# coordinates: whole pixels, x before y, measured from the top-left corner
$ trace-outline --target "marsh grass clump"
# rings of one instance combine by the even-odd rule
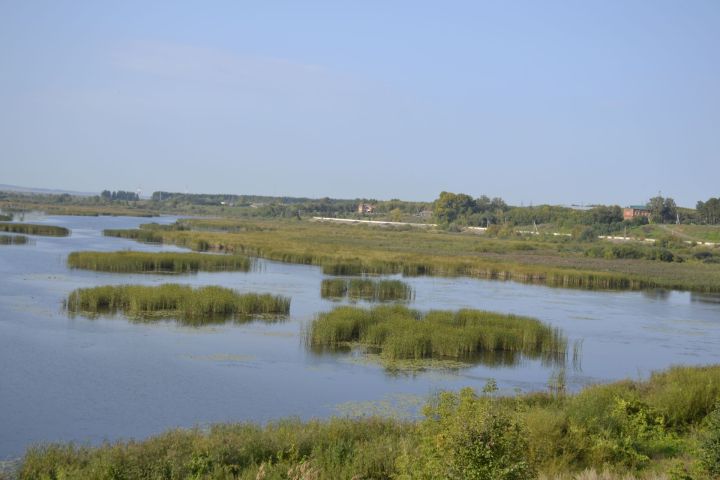
[[[165,284],[158,286],[124,285],[116,286],[104,286],[80,289],[71,292],[65,303],[66,310],[72,314],[96,315],[122,313],[133,319],[142,320],[149,320],[166,317],[175,317],[184,323],[197,324],[221,322],[230,319],[244,320],[253,316],[267,316],[288,315],[291,301],[288,297],[251,293],[241,294],[231,289],[214,286],[195,288],[177,284]]]
[[[324,279],[321,285],[321,296],[324,298],[341,298],[348,297],[353,300],[363,299],[363,300],[383,302],[386,301],[408,301],[412,299],[414,293],[412,288],[406,283],[399,280],[348,279]]]
[[[342,349],[354,344],[364,346],[372,352],[378,352],[383,359],[396,360],[444,359],[470,361],[481,361],[489,356],[499,355],[507,360],[508,355],[515,361],[521,355],[531,358],[539,358],[549,362],[563,362],[567,353],[567,340],[559,330],[532,318],[466,309],[455,311],[433,311],[422,313],[397,305],[365,309],[354,307],[338,307],[330,312],[319,314],[311,325],[306,335],[306,341],[312,347],[319,349]]]
[[[68,257],[68,267],[98,271],[121,273],[165,273],[170,274],[193,273],[199,271],[249,271],[253,265],[253,261],[247,257],[238,255],[215,255],[196,253],[174,252],[142,252],[130,251],[108,252],[80,251],[82,252],[72,252]]]
[[[153,229],[146,229],[142,228],[140,229],[107,229],[103,230],[103,235],[111,237],[125,238],[134,240],[145,243],[158,244],[163,244],[163,236],[153,231]]]
[[[28,237],[21,235],[0,235],[0,245],[13,245],[28,244]]]
[[[51,236],[62,237],[70,235],[70,230],[64,227],[60,227],[56,226],[39,224],[13,223],[2,222],[0,225],[0,232],[4,232],[22,234],[44,236]]]

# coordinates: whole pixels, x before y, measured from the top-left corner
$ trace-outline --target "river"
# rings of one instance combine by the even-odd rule
[[[307,350],[301,332],[314,315],[339,303],[320,298],[320,283],[324,276],[319,268],[260,260],[252,272],[201,273],[190,275],[124,275],[67,269],[66,255],[75,250],[182,250],[174,247],[145,245],[128,240],[101,236],[104,228],[132,228],[149,221],[171,223],[174,218],[40,216],[31,220],[71,228],[70,238],[33,237],[28,245],[0,245],[0,460],[19,457],[30,444],[64,440],[92,444],[120,439],[143,438],[170,428],[238,421],[262,422],[287,416],[322,417],[389,404],[405,409],[438,390],[482,386],[493,377],[504,392],[544,390],[556,367],[527,359],[512,365],[478,365],[457,370],[392,374],[379,365],[348,354],[318,355]],[[608,292],[573,290],[478,279],[421,277],[404,279],[416,290],[410,306],[422,310],[468,307],[533,316],[562,329],[572,344],[582,342],[579,361],[566,369],[568,389],[575,390],[589,384],[627,378],[646,378],[650,372],[676,364],[720,363],[720,303],[717,297],[680,292]],[[81,316],[71,318],[63,311],[62,302],[73,289],[105,284],[136,283],[154,285],[166,282],[230,287],[239,290],[280,294],[292,297],[290,317],[285,321],[188,327],[171,322],[132,323],[122,317],[89,319]]]

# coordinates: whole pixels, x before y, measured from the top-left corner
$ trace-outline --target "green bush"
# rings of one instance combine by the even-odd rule
[[[704,421],[704,429],[701,444],[701,452],[700,456],[702,465],[703,465],[712,478],[720,478],[720,402],[718,402],[712,412],[708,415]]]
[[[457,394],[446,392],[439,395],[435,401],[428,404],[424,411],[424,419],[419,427],[420,445],[415,451],[399,458],[398,463],[401,478],[464,480],[523,480],[535,478],[535,473],[528,456],[527,430],[518,411],[506,408],[498,401],[486,396],[479,397],[467,387]]]

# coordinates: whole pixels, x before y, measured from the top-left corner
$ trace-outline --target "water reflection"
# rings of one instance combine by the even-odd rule
[[[132,323],[139,324],[174,323],[182,326],[193,327],[202,327],[212,325],[218,325],[229,324],[242,325],[258,321],[270,324],[275,323],[281,323],[288,320],[288,316],[275,314],[271,315],[244,315],[236,314],[188,315],[166,314],[145,314],[129,315],[121,314],[116,311],[107,309],[96,312],[67,312],[69,318],[75,319],[79,317],[94,320],[101,318],[116,319],[121,319]]]
[[[671,295],[671,291],[663,289],[652,289],[641,291],[643,297],[653,300],[668,300]]]
[[[333,346],[323,345],[316,345],[305,342],[308,351],[319,358],[342,359],[347,356],[356,363],[373,363],[382,365],[388,374],[395,375],[426,370],[456,370],[469,368],[480,365],[490,368],[515,368],[526,365],[526,361],[539,361],[545,368],[564,368],[570,363],[566,352],[523,352],[507,350],[481,350],[460,358],[436,356],[416,359],[412,358],[388,358],[382,355],[382,349],[377,347],[348,344],[342,344]],[[578,356],[573,356],[572,363],[575,370],[580,364]]]
[[[716,304],[714,305],[720,304],[720,295],[716,294],[701,293],[695,292],[691,292],[690,298],[692,303],[693,302],[709,304]]]

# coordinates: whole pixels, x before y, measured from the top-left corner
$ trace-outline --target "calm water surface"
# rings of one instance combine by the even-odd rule
[[[478,388],[493,377],[502,389],[544,390],[554,368],[527,359],[516,365],[497,367],[479,365],[453,372],[427,372],[399,375],[388,374],[380,365],[357,361],[344,354],[320,356],[307,351],[302,340],[302,329],[316,312],[331,309],[336,303],[320,298],[321,270],[316,267],[260,261],[258,271],[246,273],[202,273],[186,276],[109,274],[67,269],[66,255],[73,250],[179,250],[101,236],[103,228],[132,228],[149,221],[171,223],[175,218],[79,217],[47,217],[32,220],[72,228],[70,238],[34,238],[30,245],[0,246],[0,460],[20,456],[28,445],[49,441],[71,441],[94,443],[122,438],[141,438],[173,427],[248,420],[261,422],[286,416],[321,417],[343,412],[348,402],[377,402],[425,396],[441,389]],[[580,368],[567,368],[568,387],[575,390],[589,383],[641,377],[674,364],[720,363],[720,305],[717,298],[681,292],[587,292],[463,278],[450,279],[425,277],[406,279],[417,292],[411,307],[424,310],[469,307],[534,316],[561,328],[571,341],[583,341]],[[272,324],[258,322],[197,328],[179,326],[172,322],[149,324],[130,323],[122,317],[93,319],[68,317],[62,310],[62,300],[75,288],[106,284],[137,283],[152,285],[170,281],[195,285],[216,284],[244,291],[267,292],[292,296],[291,316],[284,322]]]

